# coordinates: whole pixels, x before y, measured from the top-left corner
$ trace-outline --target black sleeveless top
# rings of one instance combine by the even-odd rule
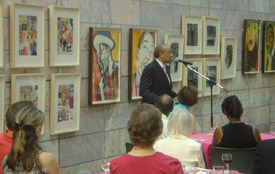
[[[254,136],[252,126],[248,125],[244,123],[229,123],[229,124],[222,126],[223,137],[222,138],[221,142],[218,144],[217,145],[218,147],[235,148],[249,148],[256,147],[257,143],[257,142]]]

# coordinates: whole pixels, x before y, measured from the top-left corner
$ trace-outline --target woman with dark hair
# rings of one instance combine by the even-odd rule
[[[2,170],[3,174],[10,174],[14,173],[27,174],[32,174],[36,173],[43,174],[60,174],[59,166],[53,154],[45,152],[42,152],[42,148],[38,145],[38,140],[40,137],[42,127],[44,120],[44,116],[43,112],[32,106],[25,106],[16,114],[15,119],[15,130],[13,134],[13,142],[12,147],[10,152],[4,159],[2,163]]]
[[[242,105],[239,99],[234,95],[226,97],[221,105],[222,111],[227,117],[229,119],[230,123],[218,128],[215,130],[212,145],[212,147],[216,146],[230,148],[249,148],[256,147],[257,143],[261,140],[260,134],[258,129],[254,128],[253,127],[242,122],[241,123],[241,119],[243,112],[243,110]]]
[[[189,113],[192,119],[193,123],[193,135],[195,132],[196,119],[194,115],[189,111],[190,107],[194,106],[198,101],[198,92],[197,88],[191,85],[189,86],[184,86],[178,93],[178,98],[179,104],[174,106],[173,110],[170,114],[168,118],[169,120],[172,114],[172,113],[178,109],[183,109]]]
[[[145,104],[138,105],[132,112],[130,120],[128,121],[128,125],[127,127],[130,139],[134,145],[134,148],[129,152],[119,157],[112,160],[110,166],[110,173],[118,174],[121,173],[125,174],[129,173],[134,174],[148,173],[153,174],[182,174],[183,172],[181,164],[178,160],[174,158],[155,151],[153,148],[153,145],[162,132],[163,124],[161,118],[161,114],[153,105]]]

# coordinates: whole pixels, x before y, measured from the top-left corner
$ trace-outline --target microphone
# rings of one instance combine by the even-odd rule
[[[183,60],[179,58],[175,58],[175,62],[177,63],[180,62],[186,65],[192,65],[193,63],[192,62]]]

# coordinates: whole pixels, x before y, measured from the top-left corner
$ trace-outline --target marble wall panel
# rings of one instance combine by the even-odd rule
[[[273,0],[269,0],[269,13],[271,13],[275,14],[275,1]]]
[[[227,9],[231,10],[244,11],[248,11],[248,6],[249,0],[229,0],[231,1],[227,1],[226,6]]]
[[[226,96],[228,94],[224,93],[220,93],[222,94],[214,95],[213,98],[213,113],[217,113],[221,112],[221,103]],[[202,115],[210,114],[211,110],[210,111],[211,105],[211,100],[210,96],[206,96],[208,97],[203,97],[202,102]]]
[[[48,111],[45,112],[45,117],[44,130],[44,134],[42,135],[41,136],[39,140],[41,142],[49,141],[52,140],[56,140],[58,139],[58,135],[50,136],[49,130],[50,128],[50,112]]]
[[[269,98],[269,103],[270,105],[274,105],[275,103],[275,94],[274,96],[275,92],[275,87],[270,87],[269,90],[269,95],[270,93]]]
[[[248,10],[254,12],[269,13],[269,0],[263,0],[261,1],[257,0],[250,0],[248,4]]]
[[[264,124],[266,124],[270,122],[270,121],[269,117],[270,118],[269,114],[270,116],[269,110],[269,106],[263,106],[261,107],[251,108],[250,111],[250,123],[254,126]]]
[[[243,109],[244,108],[249,108],[250,104],[249,99],[249,91],[247,90],[238,90],[236,91],[232,91],[228,93],[228,97],[230,95],[236,95],[239,99],[241,101]]]
[[[243,31],[233,31],[227,30],[226,38],[227,37],[233,37],[238,39],[237,42],[237,46],[238,44],[237,49],[238,51],[242,51],[243,43]],[[241,60],[242,55],[239,59]]]
[[[227,3],[227,0],[209,0],[209,8],[215,8],[226,9],[227,5],[226,7]]]
[[[126,142],[130,142],[128,135],[127,129],[125,128],[123,129],[119,129],[111,131],[106,131],[105,134],[105,157],[109,157],[111,156],[118,155],[122,154],[126,152],[125,143]]]
[[[173,6],[173,27],[177,27],[181,28],[182,26],[182,16],[183,14],[188,15],[189,13],[189,8],[188,6],[184,6],[176,4],[174,5]]]
[[[184,5],[189,5],[190,1],[189,3],[190,0],[173,0],[173,4]]]
[[[269,118],[270,116],[270,121],[271,123],[275,123],[275,105],[273,104],[269,106],[270,108],[270,113]]]
[[[241,71],[237,71],[236,73],[236,77],[232,79],[231,83],[228,83],[227,85],[227,89],[230,90],[235,90],[248,89],[249,85],[248,81],[248,77],[247,75],[243,76]]]
[[[172,12],[172,5],[170,4],[165,4],[146,2],[140,2],[140,25],[143,26],[162,27],[171,27],[172,25],[172,17],[173,19]]]
[[[269,88],[261,88],[257,89],[250,89],[249,91],[250,101],[249,99],[250,103],[250,108],[252,108],[260,106],[264,106],[269,105]]]
[[[237,51],[237,55],[236,68],[237,73],[238,71],[242,72],[243,65],[242,64],[242,55],[243,55],[242,51]]]
[[[250,19],[263,20],[268,20],[269,16],[267,13],[252,12],[251,11],[248,15],[249,20]]]
[[[60,162],[59,160],[60,167],[65,167],[73,165],[91,161],[103,158],[104,156],[104,132],[99,132],[101,133],[87,134],[89,135],[78,136],[70,138],[61,139],[59,140],[60,152],[59,151]]]
[[[169,4],[173,2],[173,0],[139,0],[142,1],[152,2],[159,3],[169,3]]]
[[[227,29],[230,30],[237,30],[242,31],[244,26],[244,19],[247,19],[248,15],[247,12],[230,11],[227,11]]]
[[[120,92],[121,90],[120,98],[121,96],[120,101],[122,103],[127,103],[128,101],[128,77],[121,77],[121,89]]]
[[[273,21],[275,20],[275,15],[271,14],[269,14],[269,16],[268,20]],[[274,11],[275,6],[273,9]]]
[[[269,81],[268,79],[269,83],[270,88],[271,87],[274,87],[275,85],[275,80],[272,79],[275,79],[275,73],[270,73],[272,74],[268,74]]]
[[[79,67],[81,74],[81,78],[88,78],[89,74],[88,75],[89,71],[89,52],[87,51],[80,51],[80,63]]]
[[[243,109],[243,114],[241,118],[241,121],[248,124],[253,124],[251,123],[252,121],[250,119],[250,109]]]
[[[214,17],[216,17],[220,19],[220,28],[221,30],[225,30],[226,29],[227,21],[226,23],[227,17],[227,10],[221,9],[209,9],[209,16]]]
[[[204,115],[201,117],[202,121],[202,125],[201,128],[202,132],[209,132],[211,127],[210,118],[210,114],[208,115]],[[215,114],[213,114],[213,119],[215,116]]]
[[[269,74],[264,74],[260,72],[261,73],[256,74],[252,76],[248,76],[248,80],[250,89],[253,88],[259,88],[268,87],[269,85]]]
[[[195,129],[195,133],[202,133],[202,117],[200,116],[201,117],[196,117],[196,122]]]
[[[209,12],[208,14],[208,8],[204,7],[205,8],[197,7],[190,7],[190,15],[201,16],[208,16]]]
[[[164,38],[165,34],[173,34],[173,29],[171,28],[162,28],[162,29],[158,31],[158,44],[160,44],[164,43]]]
[[[128,76],[128,67],[129,59],[128,54],[130,54],[130,52],[128,51],[122,51],[121,58],[121,76],[125,77]],[[125,86],[127,84],[126,82]],[[122,91],[125,92],[127,91]]]
[[[5,50],[9,50],[10,46],[10,22],[9,18],[3,18],[3,49]],[[3,7],[2,8],[3,10]]]
[[[103,3],[103,23],[121,24],[130,25],[139,25],[140,23],[140,10],[139,8],[140,4],[138,1],[120,0],[104,0]]]
[[[58,161],[59,157],[59,155],[58,148],[59,150],[58,145],[58,140],[54,140],[50,141],[42,142],[40,144],[43,150],[44,151],[49,152],[53,154],[54,154],[55,157]]]
[[[208,7],[208,0],[191,0],[190,2],[190,6],[207,7]]]

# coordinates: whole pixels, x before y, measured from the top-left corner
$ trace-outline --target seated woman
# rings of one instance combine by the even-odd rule
[[[171,117],[172,113],[178,109],[183,109],[187,111],[190,115],[192,119],[193,123],[193,128],[194,126],[193,133],[194,135],[195,131],[196,119],[194,115],[189,111],[190,107],[194,106],[198,101],[198,91],[196,87],[192,86],[184,86],[178,93],[178,98],[179,104],[174,106],[174,107],[168,118],[169,119]]]
[[[147,173],[154,174],[182,174],[183,172],[180,162],[176,159],[158,152],[153,149],[153,145],[155,141],[159,136],[162,132],[163,125],[161,118],[161,114],[153,105],[145,104],[138,105],[132,112],[130,120],[128,122],[128,131],[130,139],[134,145],[134,148],[129,152],[119,157],[112,160],[110,166],[110,173],[119,174],[130,174],[128,173],[135,174]]]
[[[45,152],[42,152],[42,148],[39,146],[38,141],[41,131],[44,120],[44,113],[32,106],[25,106],[16,114],[15,119],[15,131],[13,134],[13,142],[12,147],[10,152],[4,159],[2,163],[2,170],[3,174],[10,174],[14,173],[27,174],[35,173],[46,174],[59,174],[60,172],[59,166],[53,154]]]
[[[241,119],[243,112],[243,110],[242,105],[239,99],[234,95],[226,97],[221,105],[222,111],[227,117],[229,119],[230,123],[218,128],[215,130],[213,139],[212,143],[212,147],[216,146],[230,148],[249,148],[256,147],[257,143],[261,140],[260,134],[258,129],[254,128],[253,127],[242,122],[241,123]]]
[[[172,115],[168,122],[168,131],[169,135],[165,138],[157,141],[154,147],[155,150],[163,153],[170,156],[177,158],[185,168],[196,167],[205,168],[205,166],[202,149],[201,144],[189,138],[188,137],[193,134],[192,133],[193,131],[192,120],[189,114],[183,109],[177,109]]]

